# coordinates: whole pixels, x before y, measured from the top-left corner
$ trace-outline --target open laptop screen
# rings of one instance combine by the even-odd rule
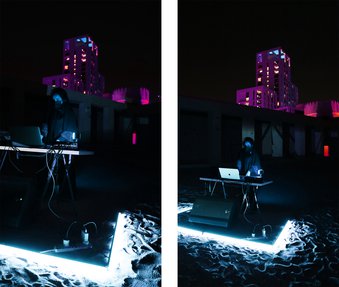
[[[44,143],[42,142],[42,138],[40,130],[41,129],[37,126],[12,126],[14,127],[10,127],[9,131],[12,145],[14,146],[29,147],[40,147],[44,146]]]
[[[239,172],[240,171],[236,168],[219,168],[220,177],[223,179],[236,180],[240,180],[241,178]]]

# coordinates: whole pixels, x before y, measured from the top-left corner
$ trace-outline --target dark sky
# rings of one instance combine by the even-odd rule
[[[178,53],[179,61],[179,95],[223,99],[234,103],[237,89],[255,86],[255,58],[257,52],[280,46],[291,57],[292,81],[299,89],[299,102],[306,102],[314,100],[339,99],[339,10],[338,1],[287,0],[283,1],[247,1],[241,0],[207,1],[179,0],[179,36],[178,41],[179,49]]]
[[[121,87],[148,87],[151,91],[151,96],[160,94],[161,82],[161,7],[160,0],[132,1],[128,0],[84,1],[79,0],[67,1],[52,1],[48,0],[30,1],[1,0],[0,29],[1,48],[0,58],[1,76],[11,77],[17,80],[19,85],[21,79],[28,80],[41,83],[44,76],[62,74],[62,59],[63,39],[89,34],[99,49],[99,71],[105,78],[105,90],[109,91]]]

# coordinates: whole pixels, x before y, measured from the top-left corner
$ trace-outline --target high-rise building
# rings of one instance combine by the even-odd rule
[[[99,74],[98,67],[98,47],[88,35],[86,35],[64,40],[63,49],[63,64],[62,68],[63,74],[54,76],[46,77],[43,78],[43,84],[50,85],[81,92],[81,93],[86,94],[102,96],[104,91],[104,80],[103,76]]]
[[[278,110],[282,110],[293,113],[298,102],[298,90],[291,80],[291,61],[289,56],[279,47],[260,52],[256,54],[256,86],[251,88],[237,90],[237,103],[253,106]],[[247,97],[249,101],[244,100],[244,94],[250,95],[252,92],[252,101],[250,101],[251,97]],[[255,89],[255,96],[253,93]]]
[[[271,90],[265,86],[259,86],[255,87],[250,88],[237,90],[237,103],[240,104],[244,105],[270,109],[274,109],[277,99],[276,92],[272,90]]]

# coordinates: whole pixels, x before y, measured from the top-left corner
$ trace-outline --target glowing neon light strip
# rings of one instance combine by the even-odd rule
[[[29,264],[35,263],[41,266],[52,268],[57,267],[58,271],[64,273],[68,273],[85,276],[95,280],[100,279],[107,273],[107,269],[98,265],[90,264],[72,260],[35,252],[14,247],[4,245],[0,245],[0,255],[8,257],[14,257],[25,258]]]
[[[192,210],[192,206],[188,206],[190,207],[185,207],[181,209],[178,210],[178,214],[179,214]]]
[[[57,268],[61,272],[83,276],[98,281],[107,281],[112,275],[110,271],[112,266],[114,266],[119,262],[116,262],[120,251],[124,246],[125,242],[122,237],[124,227],[127,222],[122,213],[118,214],[114,238],[112,245],[109,263],[108,267],[101,266],[68,259],[62,258],[55,256],[31,251],[10,246],[0,244],[0,252],[1,256],[10,257],[16,257],[25,258],[29,264],[34,263],[47,268]]]
[[[178,231],[183,235],[198,237],[203,237],[209,240],[215,240],[221,242],[225,244],[231,245],[239,247],[248,248],[263,251],[270,253],[276,253],[286,248],[286,245],[288,241],[290,230],[292,227],[292,221],[287,221],[284,227],[276,240],[274,244],[270,244],[258,242],[254,242],[249,240],[241,239],[222,235],[206,232],[204,232],[188,228],[178,226]]]
[[[126,242],[124,239],[124,232],[125,228],[124,228],[127,223],[127,221],[123,213],[119,213],[118,215],[113,242],[110,255],[109,260],[108,270],[112,270],[117,264],[121,264],[121,262],[117,262],[116,258],[119,258],[119,252],[126,246]],[[114,259],[115,257],[115,260],[111,260],[113,256]]]

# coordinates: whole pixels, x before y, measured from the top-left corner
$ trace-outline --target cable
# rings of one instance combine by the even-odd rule
[[[82,243],[85,245],[88,245],[90,243],[89,240],[89,234],[86,227],[87,225],[92,224],[95,226],[96,234],[97,232],[97,227],[95,223],[91,221],[92,222],[88,222],[84,224],[83,223],[83,228],[81,232]]]
[[[41,172],[42,171],[47,168],[47,167],[46,163],[43,167],[36,171],[35,170],[35,174],[37,174]],[[44,156],[46,155],[41,155]]]
[[[272,229],[271,225],[267,224],[268,225],[264,225],[262,229],[263,236],[266,237],[267,237],[267,231],[266,227],[269,227],[270,228],[270,232],[272,235]]]
[[[66,237],[68,240],[69,236],[69,232],[72,226],[77,223],[77,221],[73,221],[70,225],[67,230],[65,238]]]
[[[244,186],[243,184],[242,186],[242,190],[245,202],[246,202],[245,208],[243,214],[244,219],[249,223],[251,224],[255,224],[253,222],[249,220],[246,216],[246,212],[248,207],[248,201],[247,196],[248,190],[250,186],[251,185],[247,184],[245,185],[246,187],[245,194],[244,191]]]
[[[255,224],[254,228],[253,229],[252,234],[256,234],[256,227],[260,225],[261,224]]]
[[[52,214],[58,218],[62,220],[67,221],[66,219],[60,216],[52,210],[51,206],[50,205],[52,199],[54,194],[55,188],[55,179],[53,173],[53,172],[50,168],[48,162],[48,154],[50,153],[51,149],[46,153],[46,166],[52,179],[52,191],[50,197],[48,201],[48,207]],[[57,156],[54,160],[58,160]],[[54,164],[58,164],[57,162]]]
[[[46,250],[45,251],[41,251],[40,254],[44,254],[52,252],[57,252],[56,248],[52,249]]]
[[[84,224],[83,223],[83,227],[85,227],[90,224],[93,224],[95,226],[96,234],[97,232],[97,224],[96,226],[95,222],[90,221],[92,222],[88,222]]]

